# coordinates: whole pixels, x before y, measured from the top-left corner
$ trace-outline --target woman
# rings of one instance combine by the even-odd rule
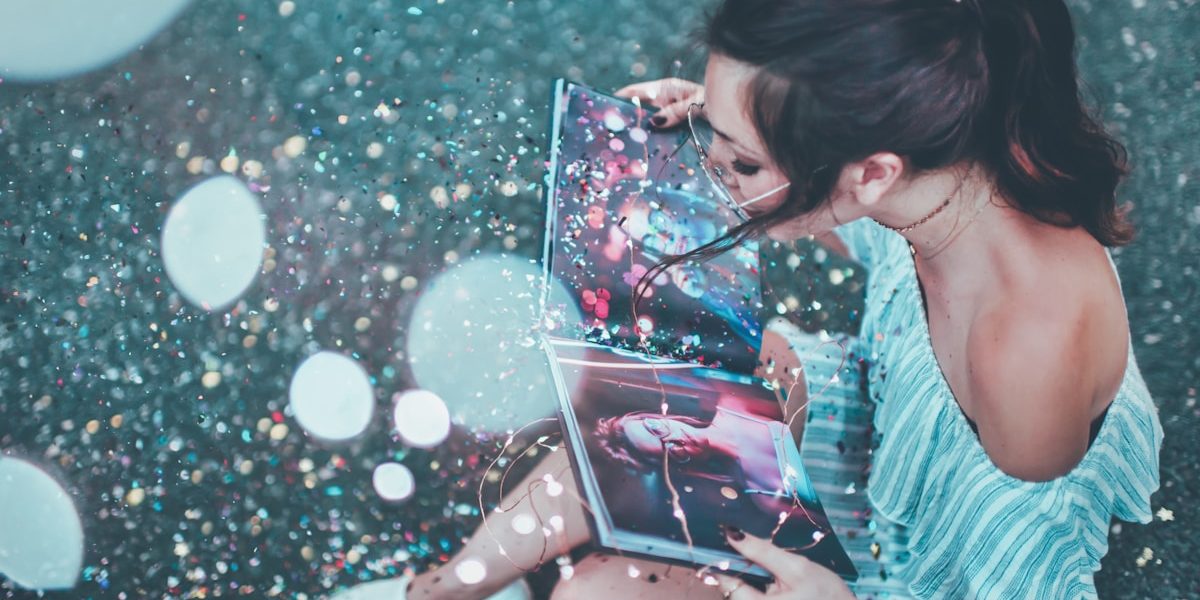
[[[1162,436],[1156,413],[1132,354],[1121,290],[1106,248],[1127,243],[1132,230],[1116,206],[1115,189],[1123,173],[1123,150],[1081,106],[1076,81],[1073,28],[1063,0],[731,0],[718,7],[704,35],[710,53],[704,85],[657,81],[622,90],[660,107],[655,124],[668,128],[705,117],[715,134],[707,151],[715,177],[750,217],[723,242],[699,250],[701,258],[752,234],[788,240],[811,235],[868,268],[867,301],[859,344],[879,438],[866,490],[876,513],[895,523],[907,549],[891,579],[915,597],[1096,597],[1093,576],[1106,552],[1110,518],[1148,522]],[[776,576],[766,598],[852,598],[852,591],[830,572],[740,532],[731,532],[732,544]],[[588,558],[561,584],[563,597],[624,594],[635,598],[705,590],[629,577],[624,560]],[[485,595],[521,572],[488,558],[489,580],[473,588],[434,573],[417,578],[408,597]],[[730,578],[718,578],[710,597],[759,598],[765,594]],[[463,555],[486,556],[498,539],[476,536]],[[509,558],[523,550],[499,535]],[[560,510],[569,519],[582,517],[565,502]]]

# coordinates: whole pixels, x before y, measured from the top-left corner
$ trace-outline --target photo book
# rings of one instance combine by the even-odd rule
[[[736,216],[716,198],[685,127],[661,132],[649,126],[654,109],[560,79],[554,85],[546,192],[547,216],[543,264],[547,281],[541,307],[551,323],[541,338],[558,401],[565,443],[596,544],[608,551],[765,577],[767,573],[744,559],[725,541],[722,526],[734,526],[808,558],[853,581],[858,575],[835,535],[801,461],[797,445],[785,423],[777,391],[754,374],[762,339],[759,261],[756,243],[747,242],[708,261],[677,264],[648,280],[635,303],[635,287],[655,264],[717,238],[737,224]]]

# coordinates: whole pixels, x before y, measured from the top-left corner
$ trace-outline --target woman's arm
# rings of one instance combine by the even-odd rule
[[[783,318],[774,318],[764,327],[763,340],[759,356],[759,366],[755,374],[774,384],[783,417],[798,447],[803,437],[804,427],[807,417],[807,389],[801,361],[795,347],[789,340],[788,329],[798,329],[795,325]]]

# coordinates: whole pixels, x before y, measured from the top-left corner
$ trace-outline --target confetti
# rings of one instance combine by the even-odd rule
[[[542,252],[548,81],[569,72],[606,88],[671,74],[671,58],[689,59],[688,28],[705,7],[685,2],[638,14],[637,27],[622,27],[621,12],[565,4],[547,13],[536,3],[412,3],[420,15],[386,3],[363,3],[345,11],[332,4],[285,1],[235,4],[132,0],[124,11],[101,2],[38,3],[37,23],[0,17],[0,165],[4,275],[0,279],[0,441],[0,464],[20,459],[47,475],[74,505],[54,527],[80,521],[86,538],[62,577],[66,597],[135,597],[140,589],[172,597],[327,597],[341,587],[444,565],[481,520],[452,509],[479,502],[478,484],[485,481],[484,507],[496,502],[486,466],[498,452],[538,385],[518,361],[455,371],[484,382],[467,397],[444,399],[457,425],[436,448],[414,448],[392,433],[391,395],[419,387],[415,372],[523,346],[523,336],[492,336],[479,319],[420,367],[408,339],[430,321],[410,317],[440,278],[452,249],[460,266],[501,251],[524,261]],[[1156,154],[1151,176],[1136,167],[1123,196],[1135,201],[1139,236],[1128,252],[1113,252],[1122,270],[1143,276],[1128,297],[1139,357],[1150,385],[1179,392],[1161,399],[1169,441],[1196,423],[1194,351],[1198,304],[1189,300],[1195,274],[1180,258],[1195,255],[1200,208],[1193,206],[1198,176],[1183,150]],[[1148,147],[1188,130],[1190,82],[1153,90],[1190,41],[1167,27],[1188,9],[1139,1],[1112,6],[1100,28],[1094,11],[1072,13],[1090,37],[1084,76],[1110,95],[1105,111]],[[198,293],[196,303],[164,265],[164,226],[173,206],[196,186],[220,176],[235,180],[254,199],[263,233],[245,284],[226,278],[226,304]],[[850,330],[860,317],[864,273],[839,257],[805,242],[762,245],[765,305],[817,329]],[[344,442],[310,436],[290,405],[289,386],[302,360],[326,350],[358,363],[370,388],[368,426]],[[1151,571],[1120,575],[1146,544],[1137,526],[1112,540],[1117,569],[1103,576],[1133,596],[1188,595]],[[373,485],[375,467],[391,461],[410,469],[416,486],[404,502],[387,504]],[[601,243],[586,259],[626,251],[637,216],[604,213]],[[204,240],[176,247],[199,262],[246,242],[234,232],[255,223],[216,214],[232,226],[219,231],[229,246]],[[1166,478],[1160,505],[1174,506],[1173,522],[1155,513],[1163,549],[1193,536]],[[1185,479],[1195,473],[1193,456],[1163,451],[1163,469]],[[648,132],[627,125],[620,138],[629,154]],[[18,589],[25,583],[13,570],[0,577]],[[630,265],[604,286],[615,293]],[[24,597],[30,592],[0,588],[0,597]],[[535,539],[549,521],[531,517]],[[474,405],[497,413],[470,419]],[[831,283],[833,268],[846,274],[840,286]],[[1148,567],[1169,554],[1157,547]],[[521,460],[512,475],[539,458]],[[1135,66],[1139,77],[1116,76]]]

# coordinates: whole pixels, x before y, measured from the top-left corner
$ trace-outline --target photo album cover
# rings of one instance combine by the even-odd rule
[[[665,257],[685,252],[717,237],[736,224],[736,217],[715,198],[685,131],[655,131],[648,125],[653,109],[559,79],[553,97],[547,200],[547,233],[543,259],[546,278],[563,284],[545,287],[544,310],[582,316],[578,322],[561,322],[541,337],[560,408],[565,442],[589,517],[594,541],[606,550],[699,566],[719,567],[763,578],[768,573],[744,560],[725,540],[721,525],[734,526],[803,555],[851,580],[858,575],[835,535],[800,460],[798,448],[784,421],[776,390],[754,374],[761,338],[761,301],[757,246],[750,242],[707,262],[679,265],[652,279],[641,302],[633,303],[634,287],[641,275]],[[560,310],[568,302],[576,310]]]

